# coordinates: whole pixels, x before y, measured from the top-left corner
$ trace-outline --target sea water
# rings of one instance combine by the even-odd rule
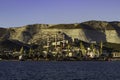
[[[120,80],[120,62],[118,61],[0,61],[0,80]]]

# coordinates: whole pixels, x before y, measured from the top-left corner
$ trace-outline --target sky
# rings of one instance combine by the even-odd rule
[[[0,27],[17,27],[26,25],[31,24],[54,24],[67,23],[65,24],[72,23],[79,23],[91,20],[95,20],[110,21],[120,21],[120,0],[0,0]]]

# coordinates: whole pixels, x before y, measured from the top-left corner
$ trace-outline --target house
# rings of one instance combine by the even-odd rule
[[[119,57],[120,59],[120,52],[112,52],[112,57],[114,58],[118,58]]]
[[[120,52],[112,52],[112,54],[111,52],[112,56],[111,60],[116,61],[116,60],[120,60]]]

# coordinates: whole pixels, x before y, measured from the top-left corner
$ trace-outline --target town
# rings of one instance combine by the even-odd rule
[[[59,31],[56,35],[55,33],[53,37],[47,36],[46,35],[46,40],[44,40],[42,46],[37,47],[39,48],[33,49],[31,46],[27,51],[24,47],[20,47],[22,48],[18,51],[16,50],[2,50],[0,53],[0,60],[16,60],[25,61],[29,60],[38,61],[44,61],[42,60],[49,61],[92,61],[90,60],[95,61],[102,61],[115,60],[119,60],[120,54],[120,52],[116,51],[110,51],[105,48],[104,50],[103,42],[101,41],[100,43],[96,43],[96,41],[91,41],[89,44],[79,40],[75,38],[73,39],[67,37],[64,33],[60,32]]]

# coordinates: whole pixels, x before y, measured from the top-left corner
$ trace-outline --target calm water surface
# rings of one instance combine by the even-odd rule
[[[120,80],[120,63],[119,61],[115,61],[109,62],[111,61],[106,62],[96,61],[95,62],[91,61],[67,61],[69,62],[61,61],[63,62],[52,61],[46,62],[48,61],[40,61],[36,62],[32,61],[0,61],[0,80]]]

